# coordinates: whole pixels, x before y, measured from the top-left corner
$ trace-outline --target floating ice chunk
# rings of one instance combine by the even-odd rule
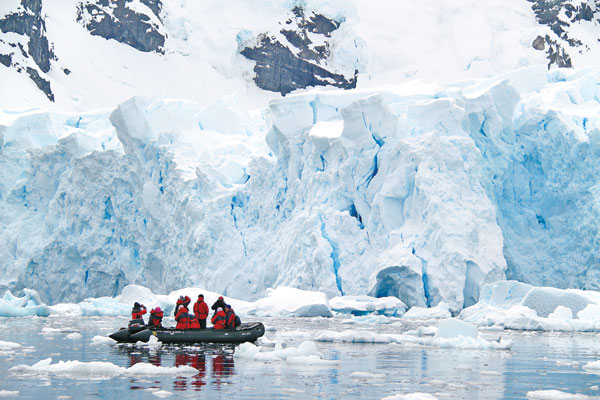
[[[82,335],[78,332],[74,332],[67,335],[66,338],[67,339],[75,340],[83,338],[82,337]]]
[[[138,363],[126,369],[126,374],[130,375],[153,376],[163,375],[176,376],[192,376],[197,374],[198,370],[192,367],[187,365],[183,365],[174,367],[167,367],[157,366],[152,364],[146,363]]]
[[[18,365],[9,369],[9,372],[17,374],[27,373],[28,374],[53,374],[80,379],[90,378],[108,378],[120,375],[153,376],[159,375],[190,376],[197,374],[198,370],[190,366],[168,367],[163,367],[145,363],[138,363],[129,368],[121,367],[109,362],[91,361],[93,362],[83,362],[74,360],[64,361],[59,361],[55,364],[52,364],[52,358],[47,358],[36,363],[31,366],[25,365]]]
[[[42,302],[37,291],[25,288],[23,289],[24,295],[23,297],[15,297],[10,291],[6,291],[3,298],[0,301],[0,317],[13,317],[36,316],[46,317],[50,315],[50,310],[48,306]]]
[[[426,393],[418,392],[414,392],[416,393],[412,393],[401,395],[402,394],[396,395],[388,396],[381,399],[382,400],[437,400],[438,398],[430,394]]]
[[[538,391],[531,391],[526,394],[527,399],[536,400],[584,400],[590,399],[594,398],[583,394],[573,394],[556,390],[540,390]]]
[[[17,349],[21,347],[21,345],[17,343],[5,341],[0,341],[0,351],[8,351]]]
[[[449,310],[449,305],[444,302],[440,302],[437,306],[429,308],[423,307],[413,307],[408,310],[403,316],[403,318],[418,319],[432,319],[448,318],[452,315]]]
[[[351,378],[367,380],[372,379],[385,379],[387,375],[383,374],[378,374],[366,372],[361,372],[357,371],[350,374]]]
[[[549,320],[550,319],[571,319],[573,318],[573,314],[570,308],[562,306],[558,306],[553,312],[548,315]]]
[[[20,392],[18,391],[12,391],[4,390],[0,390],[0,397],[4,398],[5,397],[16,397],[20,395]]]
[[[267,297],[259,300],[254,303],[255,307],[255,315],[260,316],[285,316],[308,317],[332,317],[333,315],[330,309],[327,297],[325,293],[319,292],[307,291],[289,287],[281,286],[275,289],[267,289]]]
[[[341,313],[359,316],[371,313],[377,313],[389,316],[400,316],[405,313],[407,306],[400,300],[393,296],[377,298],[369,296],[338,296],[329,300],[329,304],[332,310]]]
[[[431,336],[435,335],[438,329],[437,327],[433,326],[423,326],[413,330],[411,330],[404,333],[404,334],[408,335],[419,336]]]
[[[593,373],[598,374],[600,375],[600,360],[598,361],[590,362],[584,365],[583,368],[584,369],[589,372]]]
[[[400,341],[403,335],[385,334],[376,333],[374,332],[350,330],[341,332],[331,331],[323,331],[316,336],[315,340],[321,342],[330,342],[353,343],[396,343]]]
[[[474,338],[475,340],[479,335],[476,326],[462,321],[458,319],[454,318],[449,318],[440,321],[437,331],[433,338],[445,338],[443,339],[457,338],[461,336]]]
[[[165,398],[169,397],[173,395],[173,393],[165,390],[156,390],[158,391],[153,391],[152,394],[153,395],[160,398]]]
[[[303,365],[319,365],[323,366],[336,365],[340,364],[342,362],[339,360],[329,360],[323,359],[316,355],[302,355],[298,356],[289,356],[285,359],[288,364]]]
[[[107,336],[103,336],[95,335],[91,340],[92,344],[95,345],[107,344],[111,344],[115,343],[114,340]]]
[[[273,351],[268,351],[262,352],[263,348],[250,343],[244,343],[239,346],[234,353],[234,357],[239,358],[250,359],[267,362],[276,361],[285,361],[291,364],[324,365],[331,365],[339,362],[336,360],[322,360],[315,343],[312,341],[304,341],[297,348],[293,347],[283,348],[281,344],[277,342]]]

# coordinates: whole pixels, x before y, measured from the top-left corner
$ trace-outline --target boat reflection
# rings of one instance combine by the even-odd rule
[[[158,349],[151,349],[123,346],[119,348],[118,353],[128,357],[129,368],[138,363],[149,363],[156,366],[191,366],[199,371],[196,375],[186,377],[182,376],[175,377],[173,384],[174,390],[181,391],[190,390],[199,391],[210,382],[217,388],[228,381],[228,377],[234,375],[235,369],[233,354],[235,346],[231,345],[206,345],[199,347],[164,346]]]

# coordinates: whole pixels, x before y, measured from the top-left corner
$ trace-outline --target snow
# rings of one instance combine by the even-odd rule
[[[30,366],[26,365],[20,365],[10,368],[9,372],[13,374],[43,375],[48,374],[58,375],[76,379],[99,378],[109,378],[122,375],[137,376],[159,376],[163,375],[174,376],[192,376],[198,373],[198,370],[189,366],[169,367],[156,366],[151,364],[143,363],[137,363],[128,368],[121,367],[112,363],[99,361],[83,362],[75,360],[63,361],[59,361],[52,365],[52,358],[47,358],[36,363]]]

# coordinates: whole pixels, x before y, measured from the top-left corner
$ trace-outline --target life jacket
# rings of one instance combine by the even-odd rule
[[[188,309],[182,304],[181,306],[180,304],[176,317],[175,315],[175,319],[177,322],[176,329],[187,329],[188,327],[189,318]]]
[[[141,306],[142,307],[134,307],[132,310],[132,319],[141,319],[142,317],[142,315],[146,314],[147,311],[145,307]]]
[[[163,312],[157,312],[153,309],[150,313],[150,317],[148,325],[157,327],[161,327],[162,325]]]
[[[198,320],[205,319],[208,317],[209,311],[207,304],[203,301],[198,300],[194,305],[194,313],[195,315]]]
[[[226,323],[226,315],[224,311],[217,311],[219,312],[215,313],[211,319],[211,323],[213,324],[214,329],[225,329]]]
[[[226,314],[226,328],[229,329],[235,329],[236,325],[236,315],[232,309],[230,309]]]

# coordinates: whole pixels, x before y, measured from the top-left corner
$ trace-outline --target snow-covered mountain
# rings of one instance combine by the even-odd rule
[[[159,0],[4,0],[0,6],[0,66],[1,107],[57,106],[61,109],[85,110],[97,107],[111,107],[135,95],[188,99],[206,105],[223,96],[235,93],[243,105],[252,108],[264,106],[267,101],[297,90],[318,86],[344,88],[366,88],[399,83],[412,78],[441,81],[488,77],[521,67],[543,63],[549,66],[583,67],[597,64],[600,56],[598,1],[567,0],[563,1],[531,0],[444,2],[429,0],[416,3],[407,1],[386,1],[368,2],[337,0],[202,1],[176,0],[167,2]]]
[[[394,295],[410,306],[435,305],[445,300],[454,312],[476,302],[483,284],[507,277],[536,285],[596,289],[600,286],[596,195],[600,97],[600,73],[593,68],[599,59],[598,4],[588,2],[496,1],[439,2],[253,1],[214,2],[141,0],[9,1],[0,4],[0,195],[0,288],[36,288],[45,302],[80,300],[89,296],[117,295],[126,284],[140,283],[159,293],[195,285],[245,300],[261,297],[269,287],[283,285],[338,294]]]

